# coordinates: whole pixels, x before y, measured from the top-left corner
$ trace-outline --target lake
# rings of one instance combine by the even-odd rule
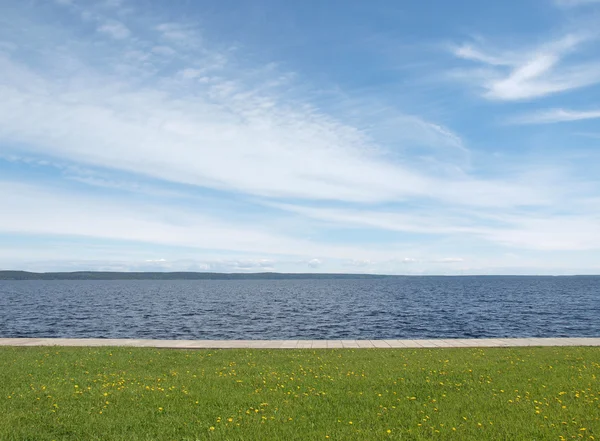
[[[540,337],[600,337],[600,277],[398,277],[381,279],[273,280],[178,280],[14,281],[0,280],[0,337],[127,338],[172,339],[408,339],[441,338]]]

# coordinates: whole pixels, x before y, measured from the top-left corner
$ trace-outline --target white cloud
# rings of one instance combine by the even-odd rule
[[[313,254],[336,259],[346,259],[350,256],[362,254],[374,259],[388,259],[394,257],[397,251],[379,247],[371,247],[367,250],[353,246],[314,242],[295,238],[291,234],[274,229],[268,222],[269,216],[257,226],[243,221],[232,222],[225,217],[207,216],[201,206],[188,205],[184,208],[126,199],[117,199],[107,196],[100,197],[89,194],[73,194],[52,186],[40,186],[0,180],[0,192],[3,196],[3,214],[0,218],[0,231],[12,234],[45,234],[60,237],[73,237],[107,239],[192,248],[203,250],[215,250],[305,257]],[[317,265],[320,259],[305,260],[308,264]],[[276,225],[276,219],[271,224]]]
[[[116,12],[126,32],[103,30],[120,42],[92,36],[91,40],[65,44],[45,25],[35,29],[36,50],[26,57],[0,52],[0,138],[4,156],[17,154],[82,168],[80,172],[61,170],[64,186],[120,195],[114,199],[11,183],[0,183],[3,207],[0,232],[118,241],[121,251],[140,243],[156,246],[136,257],[138,265],[218,271],[268,271],[282,268],[280,256],[286,256],[300,269],[336,270],[346,265],[377,271],[422,273],[433,267],[456,271],[461,260],[481,263],[469,253],[471,245],[532,250],[592,250],[600,248],[598,214],[590,203],[585,210],[572,210],[573,201],[583,201],[587,187],[578,193],[568,190],[576,180],[543,172],[541,165],[527,159],[521,168],[490,165],[485,150],[470,152],[470,141],[443,124],[390,105],[353,102],[341,110],[319,100],[323,91],[303,80],[301,74],[280,71],[276,63],[263,67],[252,66],[247,55],[236,57],[236,51],[204,41],[193,26],[146,21],[145,17]],[[592,38],[576,34],[537,47],[494,50],[482,44],[454,47],[455,56],[482,66],[462,72],[490,98],[511,100],[543,96],[592,82],[596,63],[586,58],[583,43]],[[248,219],[242,210],[225,213],[185,195],[185,209],[177,192],[184,187],[186,195],[216,191],[221,201],[237,198],[255,210],[264,204],[277,213]],[[341,246],[325,235],[329,229],[364,229],[368,233],[356,239],[357,245]],[[113,24],[105,14],[116,14],[98,7],[83,12],[90,12],[86,27]],[[200,254],[183,263],[162,250],[170,246]],[[555,109],[543,118],[580,118],[589,112]],[[372,231],[384,232],[407,243],[368,241]],[[234,258],[206,258],[209,249]],[[488,259],[480,265],[497,266],[503,262]],[[569,218],[553,207],[573,212]],[[150,256],[165,256],[153,261],[143,262]],[[117,265],[127,265],[112,256]],[[153,185],[138,186],[144,180]]]
[[[164,180],[272,198],[296,198],[366,202],[404,200],[411,198],[424,198],[449,202],[464,201],[469,204],[535,204],[545,199],[536,189],[469,177],[456,163],[470,155],[460,136],[444,126],[417,116],[384,109],[377,119],[387,121],[380,129],[372,131],[346,123],[309,104],[300,97],[289,95],[290,86],[282,88],[276,80],[285,75],[272,67],[261,69],[238,66],[228,51],[211,51],[207,43],[197,47],[162,46],[152,39],[144,40],[143,22],[138,22],[140,32],[123,47],[119,43],[102,55],[101,63],[65,46],[64,58],[77,67],[76,71],[60,65],[30,64],[8,56],[0,57],[0,78],[4,86],[0,91],[0,138],[18,144],[21,151],[158,178]],[[170,23],[157,26],[162,33],[190,27]],[[38,52],[55,50],[51,34],[40,39],[49,43]],[[174,59],[164,60],[151,56],[154,51]],[[415,145],[421,148],[416,156],[411,150]],[[211,77],[201,76],[201,72],[211,70]],[[365,107],[354,106],[355,113]]]
[[[187,79],[194,79],[199,77],[203,75],[205,71],[205,70],[202,69],[186,68],[180,71],[179,70],[179,74],[182,78]]]
[[[584,43],[596,38],[595,33],[582,33],[578,34],[568,34],[563,37],[533,48],[527,47],[505,51],[477,48],[469,43],[451,48],[452,53],[459,58],[480,63],[486,66],[485,71],[479,68],[455,72],[456,77],[476,84],[481,88],[483,97],[493,100],[504,100],[508,101],[532,99],[589,86],[600,83],[600,63],[593,57],[576,61],[566,60],[567,55],[581,49]]]
[[[119,169],[182,183],[239,191],[267,197],[292,197],[357,201],[393,200],[409,197],[428,197],[445,200],[464,200],[474,204],[496,203],[510,197],[532,203],[539,198],[528,189],[513,188],[510,184],[478,181],[464,176],[429,176],[400,161],[390,161],[365,134],[351,126],[345,125],[308,106],[287,104],[278,96],[261,93],[239,81],[222,79],[217,82],[190,85],[188,89],[181,83],[174,84],[172,91],[168,82],[151,89],[136,87],[136,78],[120,77],[117,83],[112,76],[97,73],[62,82],[50,82],[38,73],[9,58],[0,58],[5,85],[0,94],[3,104],[0,110],[0,137],[21,144],[22,149],[92,165]],[[428,140],[446,138],[452,143],[458,143],[456,136],[441,127],[411,117],[404,122],[403,139],[411,129]]]
[[[488,228],[482,232],[488,240],[509,246],[524,249],[551,250],[573,251],[578,250],[600,250],[600,213],[593,211],[584,215],[568,215],[560,214],[549,216],[530,215],[526,217],[521,217],[513,215],[504,217],[505,221],[510,223],[507,227],[495,229]]]
[[[276,262],[268,259],[212,259],[208,260],[188,259],[180,259],[169,261],[164,259],[148,260],[125,259],[117,257],[113,259],[78,259],[64,260],[57,258],[50,260],[39,259],[19,261],[17,268],[24,270],[44,272],[49,271],[112,271],[141,272],[153,271],[160,272],[177,272],[181,271],[192,272],[246,273],[265,272],[275,272]],[[0,265],[6,260],[0,248]]]
[[[554,109],[543,110],[527,114],[524,114],[513,117],[508,120],[509,123],[518,124],[547,124],[563,122],[568,122],[581,120],[596,119],[600,118],[600,110],[586,110],[582,111],[556,108]]]
[[[443,258],[436,260],[432,261],[435,263],[446,263],[450,264],[455,263],[460,263],[464,262],[464,259],[459,257],[446,257],[448,258]]]
[[[320,266],[322,263],[322,261],[318,259],[315,258],[308,261],[308,266],[312,268],[316,268]]]
[[[364,268],[372,266],[377,264],[377,262],[367,259],[356,259],[346,262],[344,262],[344,266],[357,267]]]
[[[514,211],[509,212],[497,211],[463,210],[457,213],[444,211],[438,208],[433,216],[425,210],[405,214],[377,211],[307,207],[280,204],[280,208],[292,211],[314,219],[328,222],[339,227],[361,227],[401,232],[406,232],[440,236],[469,238],[499,245],[509,246],[520,249],[549,250],[600,250],[600,207],[592,201],[588,203],[581,201],[584,211],[579,212],[565,200],[565,204],[557,204],[563,209],[570,208],[575,214],[569,215],[549,213],[544,217],[537,213]],[[432,263],[458,262],[457,258],[431,259]],[[415,258],[403,258],[402,263],[414,262]]]
[[[104,33],[110,36],[115,39],[120,40],[128,38],[131,34],[130,30],[122,23],[117,21],[111,20],[100,25],[97,29],[99,32]]]
[[[469,44],[462,44],[464,45],[454,46],[450,48],[454,55],[465,60],[470,60],[496,66],[509,66],[514,63],[510,55],[506,54],[497,55],[487,54]]]

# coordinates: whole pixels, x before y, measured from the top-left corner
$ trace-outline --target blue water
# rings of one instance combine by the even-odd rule
[[[131,338],[176,339],[364,339],[429,338],[540,337],[600,336],[600,277],[395,277],[387,279],[353,280],[274,280],[230,281],[208,280],[155,281],[145,280],[110,281],[0,281],[0,337]]]

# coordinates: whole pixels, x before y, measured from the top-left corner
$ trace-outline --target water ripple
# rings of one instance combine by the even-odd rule
[[[358,280],[283,280],[219,281],[215,280],[159,281],[0,281],[0,337],[132,338],[181,339],[356,339],[538,337],[600,336],[600,277],[396,277],[388,279]]]

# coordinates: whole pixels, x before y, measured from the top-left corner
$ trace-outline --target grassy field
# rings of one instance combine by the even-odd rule
[[[451,440],[521,440],[600,439],[600,348],[542,348],[351,350],[170,350],[115,348],[0,348],[0,440],[78,440],[97,439],[120,440],[303,440],[428,439]]]

